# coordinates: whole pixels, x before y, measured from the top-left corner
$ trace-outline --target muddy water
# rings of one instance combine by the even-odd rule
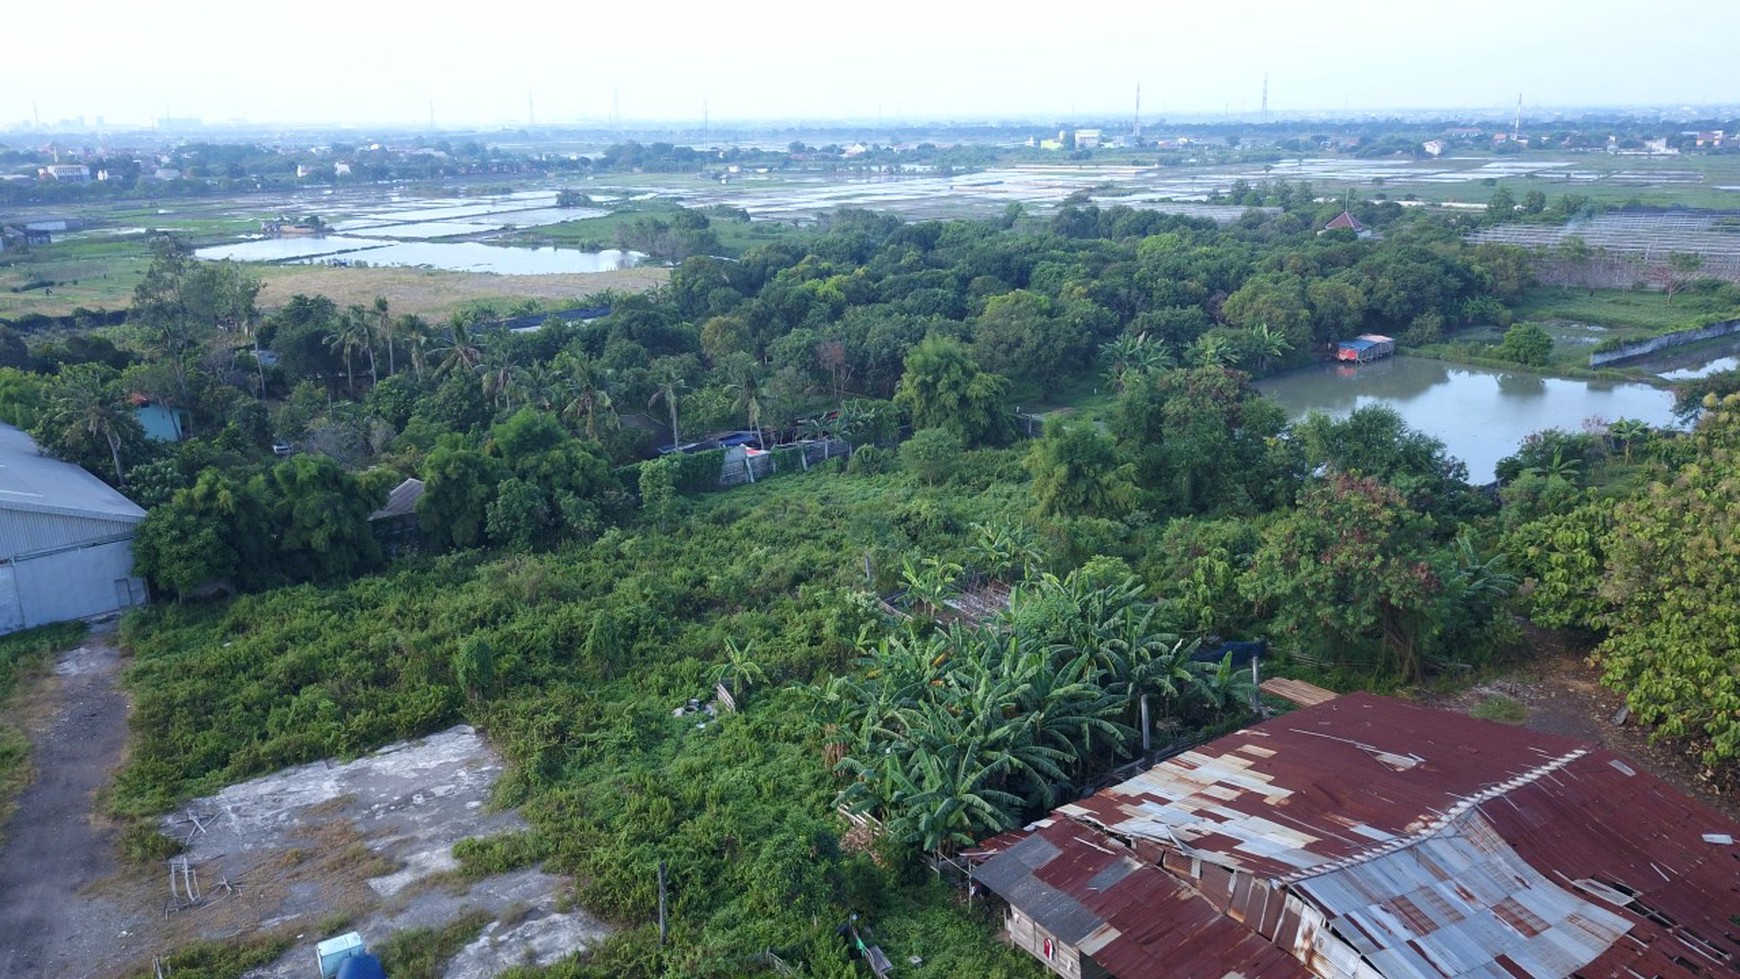
[[[1642,384],[1560,379],[1400,356],[1362,366],[1321,365],[1281,374],[1258,383],[1258,388],[1284,406],[1290,419],[1299,419],[1313,409],[1341,417],[1360,407],[1381,403],[1398,411],[1409,426],[1444,441],[1449,453],[1468,464],[1470,482],[1478,484],[1492,481],[1497,461],[1515,452],[1527,435],[1548,428],[1580,430],[1594,419],[1603,425],[1619,418],[1637,418],[1653,426],[1674,426],[1672,393]]]

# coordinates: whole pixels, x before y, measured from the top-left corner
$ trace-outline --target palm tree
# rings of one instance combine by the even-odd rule
[[[566,372],[566,402],[561,409],[561,415],[572,423],[583,417],[586,437],[596,440],[598,415],[603,412],[607,419],[614,417],[613,402],[608,390],[609,374],[594,360],[584,354],[571,354],[564,352],[558,356],[554,364]]]
[[[349,307],[349,317],[356,324],[356,328],[362,339],[362,345],[367,352],[372,386],[379,383],[375,353],[376,331],[369,318],[369,312],[359,305],[353,305]]]
[[[494,400],[497,408],[512,411],[513,396],[517,389],[515,382],[516,365],[512,349],[506,344],[494,344],[484,351],[483,386],[484,394]]]
[[[395,321],[391,319],[389,303],[385,297],[378,296],[374,301],[373,308],[376,317],[375,330],[378,338],[385,341],[389,355],[389,375],[396,373],[395,352],[396,344]]]
[[[341,352],[345,362],[347,382],[347,393],[355,397],[353,362],[353,355],[359,347],[369,346],[369,328],[367,322],[359,316],[361,307],[352,307],[353,313],[347,313],[341,316],[327,337],[326,344],[329,348]]]
[[[647,402],[649,408],[663,400],[669,411],[671,434],[671,444],[673,451],[681,444],[678,427],[677,401],[680,393],[686,386],[686,382],[679,367],[675,364],[667,362],[658,366],[655,378],[657,388]]]
[[[118,486],[125,486],[125,476],[120,455],[121,437],[129,416],[126,406],[103,376],[100,368],[92,364],[65,365],[57,376],[42,425],[49,430],[66,435],[73,435],[81,431],[105,440],[110,451]]]
[[[419,383],[424,379],[426,367],[426,353],[430,344],[434,338],[429,323],[422,318],[413,314],[406,314],[397,318],[394,323],[393,334],[406,343],[411,356],[413,369]]]
[[[762,413],[761,390],[760,382],[751,371],[743,371],[729,386],[736,394],[735,407],[746,412],[747,422],[756,435],[758,447],[766,449],[765,440],[760,427]]]
[[[483,352],[473,339],[464,320],[456,317],[450,325],[450,342],[434,351],[442,359],[435,372],[438,377],[459,369],[474,370],[482,363]]]

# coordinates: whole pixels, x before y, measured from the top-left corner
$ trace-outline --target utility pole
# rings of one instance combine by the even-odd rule
[[[1513,126],[1513,141],[1518,141],[1520,137],[1520,123],[1523,99],[1523,94],[1518,92],[1515,119]]]
[[[1133,130],[1134,137],[1141,137],[1141,84],[1138,82],[1135,89],[1135,110]]]
[[[528,127],[535,126],[535,110],[533,97],[532,93],[528,92],[527,102],[528,104],[528,110],[527,123]]]
[[[1269,76],[1265,71],[1263,78],[1260,108],[1260,114],[1266,120],[1268,116],[1268,98]]]

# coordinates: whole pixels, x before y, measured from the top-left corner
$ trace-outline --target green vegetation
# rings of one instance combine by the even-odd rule
[[[1290,424],[1252,377],[1313,360],[1330,340],[1366,328],[1431,341],[1511,318],[1528,273],[1515,251],[1464,245],[1457,222],[1393,206],[1352,204],[1383,239],[1316,233],[1343,205],[1278,181],[1245,189],[1273,207],[1227,227],[1153,212],[1072,202],[1044,221],[915,223],[852,210],[829,214],[815,234],[749,247],[737,262],[692,254],[655,294],[588,297],[608,315],[511,334],[468,315],[437,324],[375,304],[300,296],[261,318],[251,278],[229,265],[190,270],[180,249],[161,242],[121,348],[33,341],[0,378],[0,410],[31,417],[46,446],[111,478],[150,507],[138,538],[139,568],[171,602],[128,617],[135,742],[113,793],[117,812],[139,820],[243,778],[469,722],[487,731],[509,760],[496,801],[522,809],[530,831],[457,848],[465,876],[538,862],[576,879],[575,901],[627,927],[589,962],[560,965],[555,975],[737,975],[764,967],[769,951],[817,976],[854,968],[833,929],[857,911],[896,958],[923,956],[911,975],[1031,975],[1036,966],[986,941],[989,923],[956,907],[925,861],[1038,816],[1157,741],[1207,736],[1250,716],[1244,672],[1191,655],[1227,639],[1267,641],[1265,666],[1344,686],[1391,688],[1504,663],[1521,651],[1515,613],[1589,632],[1637,711],[1726,765],[1737,755],[1716,645],[1679,631],[1731,632],[1719,582],[1653,572],[1663,556],[1717,548],[1733,484],[1722,411],[1692,440],[1618,421],[1604,433],[1542,433],[1501,466],[1498,500],[1467,486],[1465,468],[1381,407]],[[770,449],[776,477],[721,490],[726,449],[655,454],[725,429]],[[388,563],[367,517],[399,479],[426,481],[398,563]],[[196,437],[178,445],[145,443],[124,404],[134,392],[186,411]],[[643,215],[619,226],[701,252],[717,220]],[[1527,323],[1484,345],[1536,364],[1565,346]],[[661,947],[651,929],[659,861],[671,868],[673,941]],[[806,464],[794,440],[845,440],[851,455]],[[1030,429],[1031,397],[1080,405]],[[688,711],[722,686],[740,710]],[[1678,609],[1675,624],[1646,622],[1646,606]]]
[[[1469,711],[1470,715],[1481,719],[1515,725],[1522,724],[1527,718],[1529,714],[1527,706],[1512,698],[1502,695],[1492,695],[1483,698],[1479,704]]]
[[[477,936],[494,919],[489,913],[477,911],[463,916],[439,928],[415,928],[393,933],[370,950],[380,959],[384,973],[396,979],[439,979],[443,974],[446,963]]]

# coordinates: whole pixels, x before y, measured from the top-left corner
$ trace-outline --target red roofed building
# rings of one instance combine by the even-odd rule
[[[1740,826],[1609,752],[1571,739],[1501,725],[1372,695],[1354,693],[1269,720],[1156,765],[1139,776],[1066,807],[1025,838],[1001,837],[974,877],[1008,902],[1010,936],[1067,977],[1204,977],[1322,976],[1343,979],[1578,977],[1585,979],[1678,979],[1740,974]]]

